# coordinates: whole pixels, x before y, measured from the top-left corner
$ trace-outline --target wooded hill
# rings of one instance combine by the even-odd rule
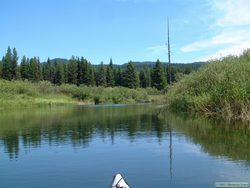
[[[201,62],[183,63],[172,63],[171,65],[174,69],[178,69],[179,71],[186,72],[194,70],[196,70],[202,66],[203,65],[207,63],[205,62],[199,61]],[[131,62],[134,66],[137,71],[141,71],[146,66],[151,69],[153,69],[155,65],[155,62],[151,61],[131,61]],[[68,59],[62,58],[53,58],[55,59],[51,59],[52,64],[53,63],[57,61],[57,62],[68,63],[69,61]],[[120,68],[121,70],[125,70],[128,64],[129,63],[124,63],[120,65],[118,64],[113,64],[113,67],[116,68]],[[167,68],[168,64],[168,62],[161,62],[161,63],[163,67]],[[93,67],[98,68],[100,67],[100,64],[97,65],[93,64]],[[45,63],[47,62],[42,62]]]
[[[115,65],[112,60],[106,65],[102,62],[98,65],[93,65],[86,59],[82,57],[76,57],[72,56],[70,60],[57,58],[52,60],[49,59],[45,62],[41,63],[39,57],[28,58],[23,56],[20,63],[18,63],[19,57],[16,49],[12,49],[8,46],[7,52],[0,62],[0,78],[7,80],[28,80],[34,82],[45,80],[58,85],[65,84],[69,84],[93,86],[101,86],[108,87],[121,86],[131,88],[136,88],[140,87],[144,88],[149,87],[154,87],[160,90],[164,89],[169,81],[169,68],[166,63],[162,63],[158,60],[155,62],[133,62],[131,61],[122,65]],[[197,69],[204,63],[198,62],[199,63],[185,64],[172,64],[171,69],[171,77],[172,81],[176,81],[185,74],[189,74],[193,70]]]

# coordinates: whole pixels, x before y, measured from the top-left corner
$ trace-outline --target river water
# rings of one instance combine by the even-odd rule
[[[167,112],[162,107],[151,105],[106,105],[92,106],[85,106],[27,109],[10,111],[0,111],[0,187],[9,188],[43,188],[47,187],[68,188],[108,188],[114,174],[121,173],[132,188],[181,187],[201,187],[206,188],[215,187],[215,182],[250,182],[250,126],[237,123],[228,123],[205,119],[180,116]]]

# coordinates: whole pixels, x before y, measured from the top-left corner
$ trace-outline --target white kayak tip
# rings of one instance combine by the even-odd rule
[[[126,183],[124,178],[123,178],[121,174],[117,174],[114,176],[111,186],[112,184],[111,188],[130,188],[128,184]]]

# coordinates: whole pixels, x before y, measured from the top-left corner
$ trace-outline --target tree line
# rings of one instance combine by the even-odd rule
[[[141,71],[137,71],[132,62],[128,63],[125,69],[122,69],[118,66],[114,67],[113,62],[111,57],[109,64],[105,66],[103,62],[98,66],[94,66],[86,59],[82,57],[76,57],[72,56],[68,62],[64,62],[57,60],[52,61],[48,58],[47,62],[41,63],[39,57],[28,58],[24,55],[21,59],[21,63],[18,65],[18,54],[16,49],[8,47],[7,52],[0,62],[0,78],[8,80],[28,80],[34,82],[42,81],[45,80],[58,85],[65,84],[69,84],[93,86],[113,87],[120,86],[131,88],[136,88],[140,87],[144,88],[149,87],[154,87],[160,90],[164,89],[169,82],[168,67],[164,67],[159,60],[156,61],[155,66],[151,68],[144,66]],[[178,71],[173,69],[171,72],[171,78],[175,80],[176,74]]]

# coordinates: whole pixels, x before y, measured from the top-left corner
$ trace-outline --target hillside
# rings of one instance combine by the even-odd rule
[[[250,81],[249,77],[250,73],[250,50],[246,51],[239,57],[230,56],[220,60],[213,61],[204,66],[200,69],[186,76],[178,82],[173,85],[167,94],[167,104],[173,109],[179,112],[183,112],[203,114],[210,116],[228,117],[227,118],[250,120]]]
[[[183,70],[187,69],[196,70],[203,65],[207,63],[205,62],[194,62],[190,63],[173,63],[171,64],[174,69],[178,69],[182,71]],[[151,61],[141,61],[143,62],[136,61],[132,61],[132,63],[135,67],[137,71],[141,71],[142,70],[144,66],[146,66],[151,69],[155,66],[155,62]],[[55,58],[50,60],[53,64],[55,61],[64,63],[68,63],[69,60],[64,58]],[[129,64],[127,63],[125,63],[120,65],[116,64],[112,65],[116,68],[121,68],[123,70],[127,68],[125,67]],[[166,62],[161,62],[166,68],[168,65],[168,63]],[[100,66],[100,64],[96,65],[97,64],[93,64],[94,67],[99,68]]]

